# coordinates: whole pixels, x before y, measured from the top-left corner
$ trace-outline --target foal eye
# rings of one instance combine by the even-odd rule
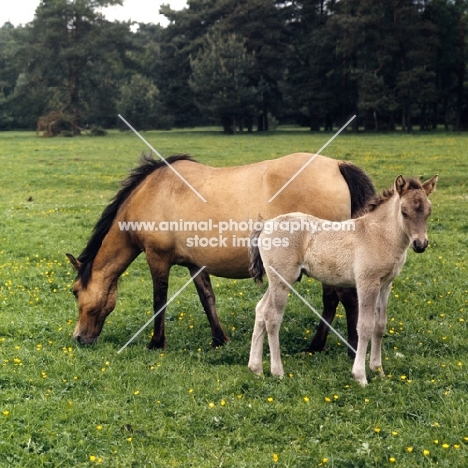
[[[407,213],[402,211],[403,212],[401,212],[403,217],[406,218],[408,217],[408,214]]]

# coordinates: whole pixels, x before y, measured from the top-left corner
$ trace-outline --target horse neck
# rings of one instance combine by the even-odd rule
[[[116,281],[138,255],[141,250],[131,242],[130,236],[125,232],[120,231],[116,222],[106,235],[96,256],[93,262],[92,275],[96,277],[100,277],[103,284],[109,284]]]
[[[404,254],[410,245],[410,241],[401,224],[400,217],[400,197],[395,193],[391,198],[383,203],[368,215],[370,223],[376,236],[380,236],[385,243],[386,248],[395,249],[395,255]]]

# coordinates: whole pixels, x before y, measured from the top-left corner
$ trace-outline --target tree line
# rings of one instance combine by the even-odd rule
[[[278,122],[297,122],[314,130],[331,130],[357,114],[352,126],[373,130],[431,130],[440,125],[457,131],[468,129],[468,96],[466,32],[468,0],[189,0],[187,8],[176,12],[167,5],[160,8],[169,22],[167,27],[142,22],[135,31],[130,22],[109,22],[99,13],[104,6],[121,4],[121,0],[42,0],[31,23],[17,27],[7,22],[0,29],[0,129],[38,129],[50,135],[60,131],[75,134],[89,128],[111,128],[119,125],[119,112],[138,129],[161,129],[208,124],[222,124],[225,131],[232,133],[244,129],[266,131]]]

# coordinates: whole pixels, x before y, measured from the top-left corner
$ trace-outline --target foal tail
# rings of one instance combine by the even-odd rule
[[[263,281],[263,277],[265,274],[265,270],[258,246],[259,237],[262,232],[262,228],[261,230],[254,230],[251,234],[249,240],[249,257],[250,261],[249,268],[249,272],[251,276],[257,284],[261,284]]]
[[[367,211],[368,205],[376,196],[376,192],[372,182],[368,175],[360,168],[350,163],[342,161],[339,165],[339,169],[349,188],[351,199],[351,217],[356,218],[362,216]]]

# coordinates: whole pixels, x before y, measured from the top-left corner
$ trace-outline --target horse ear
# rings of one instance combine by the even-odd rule
[[[78,272],[82,264],[79,260],[75,258],[72,254],[66,253],[66,255],[73,267]]]
[[[423,188],[427,196],[433,192],[436,186],[436,184],[438,180],[438,176],[437,173],[434,177],[429,180],[425,181],[422,185]]]
[[[396,178],[395,183],[395,188],[398,194],[401,195],[406,184],[406,182],[402,175],[400,175]]]

